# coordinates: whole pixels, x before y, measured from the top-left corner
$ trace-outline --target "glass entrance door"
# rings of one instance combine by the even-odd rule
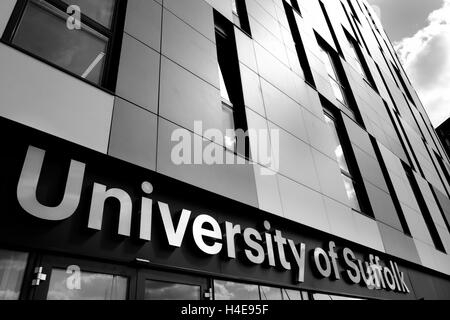
[[[210,295],[210,288],[208,279],[201,277],[151,270],[139,270],[138,274],[137,295],[137,300],[203,300]]]
[[[33,278],[26,281],[32,286],[30,298],[37,300],[161,300],[201,300],[211,296],[209,278],[148,269],[143,269],[93,261],[54,256],[43,256],[33,269]]]
[[[135,295],[135,287],[134,283],[135,275],[135,270],[120,266],[90,261],[49,256],[44,256],[39,266],[35,268],[33,278],[33,299],[44,300],[119,300],[134,299]]]

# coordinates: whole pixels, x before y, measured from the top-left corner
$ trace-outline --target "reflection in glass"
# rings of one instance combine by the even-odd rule
[[[50,277],[49,292],[48,290],[47,300],[125,300],[127,297],[128,282],[127,278],[119,276],[95,273],[83,272],[80,275],[80,279],[81,285],[79,289],[75,288],[70,285],[73,274],[68,274],[64,269],[53,269]]]
[[[342,176],[343,178],[346,191],[350,206],[354,209],[358,211],[361,211],[355,188],[354,181],[350,178],[343,174]]]
[[[337,81],[338,81],[338,79],[336,73],[334,69],[333,62],[331,59],[330,55],[321,47],[319,47],[320,52],[322,56],[322,61],[324,62],[328,75],[333,79]]]
[[[83,25],[81,30],[70,31],[66,25],[67,14],[44,2],[33,1],[29,1],[13,39],[12,43],[31,53],[36,55],[58,66],[97,84],[101,84],[103,71],[105,64],[105,55],[108,43],[108,39],[88,27]]]
[[[227,87],[226,86],[222,71],[219,65],[219,75],[220,87],[220,91],[222,99],[226,101],[231,105],[230,99]]]
[[[214,280],[214,284],[215,300],[260,300],[258,286],[256,285],[245,284],[227,281]]]
[[[303,300],[309,300],[308,293],[303,291],[255,285],[226,281],[214,280],[214,284],[215,300],[265,300],[269,301],[286,300],[300,301]]]
[[[329,81],[331,85],[334,94],[337,100],[344,105],[347,105],[347,103],[343,87],[342,88],[341,82],[336,71],[333,59],[332,58],[329,53],[324,50],[324,49],[320,47],[320,52],[322,56],[322,61],[324,62],[325,66],[326,69],[329,76]]]
[[[232,0],[232,8],[233,14],[239,15],[238,14],[237,5],[236,1],[238,0]]]
[[[278,300],[283,300],[281,289],[279,288],[270,287],[260,286],[260,292],[261,300],[273,300],[271,301]]]
[[[341,141],[340,140],[335,120],[329,115],[326,113],[324,114],[325,120],[329,127],[331,131],[333,137],[335,148],[335,152],[336,158],[340,167],[347,196],[349,200],[349,204],[354,210],[361,211],[360,205],[357,196],[355,187],[355,183],[350,172],[345,156]]]
[[[28,254],[26,253],[15,252],[6,250],[0,250],[0,300],[18,300],[19,298],[24,275],[25,269],[27,264]]]
[[[349,172],[349,170],[345,157],[341,143],[339,137],[336,126],[335,121],[327,115],[325,115],[325,120],[331,130],[333,136],[335,148],[335,154],[339,164],[340,168],[344,171]]]
[[[237,0],[232,0],[232,7],[233,17],[233,21],[237,26],[241,27],[240,17],[239,16],[239,12],[237,6]]]
[[[353,67],[365,78],[367,78],[366,77],[365,73],[361,64],[361,62],[357,53],[357,50],[353,42],[349,39],[348,38],[349,48],[350,48],[349,52],[351,56],[350,62]]]
[[[222,102],[222,131],[224,134],[224,143],[226,148],[230,150],[235,151],[236,149],[236,138],[235,133],[234,114],[233,109],[228,106],[225,102]]]
[[[352,298],[341,296],[334,295],[330,295],[324,294],[317,293],[313,294],[313,300],[328,301],[335,300],[350,301],[357,300],[361,300],[363,299]]]
[[[145,295],[144,300],[200,300],[201,296],[201,287],[199,286],[189,285],[174,283],[159,281],[150,280],[146,280],[145,285]]]
[[[294,301],[307,300],[306,298],[305,300],[302,294],[304,293],[302,292],[297,290],[283,289],[282,290],[282,296],[283,300],[290,300]],[[307,297],[307,294],[306,295]]]
[[[116,0],[62,0],[69,5],[76,5],[80,7],[81,13],[85,15],[106,27],[109,28],[111,27],[112,21],[115,5]]]
[[[336,82],[334,80],[330,79],[330,83],[332,87],[333,92],[337,100],[344,105],[346,105],[346,102],[342,87]]]

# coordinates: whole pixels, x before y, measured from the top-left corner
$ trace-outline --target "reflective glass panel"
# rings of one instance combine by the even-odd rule
[[[341,103],[345,105],[346,105],[346,102],[345,97],[343,93],[342,87],[336,82],[331,78],[330,79],[330,83],[332,87],[333,92],[337,100]]]
[[[124,300],[127,298],[128,280],[124,277],[113,275],[85,272],[81,272],[79,275],[65,272],[67,270],[59,269],[53,269],[50,278],[49,290],[47,296],[47,300]],[[73,278],[79,276],[79,279]]]
[[[245,284],[227,281],[214,280],[214,284],[215,300],[260,300],[259,293],[259,289],[257,285]]]
[[[5,250],[0,250],[0,300],[18,300],[19,298],[24,275],[27,263],[28,255],[27,253],[23,253]]]
[[[333,65],[333,62],[329,54],[323,48],[319,47],[320,52],[322,56],[322,61],[324,62],[328,75],[333,79],[337,81],[338,81],[338,78]]]
[[[97,84],[101,83],[103,71],[105,64],[105,56],[107,49],[108,39],[88,27],[83,25],[81,30],[69,30],[66,25],[67,14],[62,12],[50,5],[43,2],[30,1],[27,6],[13,39],[12,43],[33,54],[77,75]]]
[[[69,5],[76,5],[80,7],[81,13],[85,15],[106,27],[109,28],[111,27],[114,11],[116,0],[62,0]]]
[[[222,131],[224,134],[224,139],[225,139],[224,143],[226,148],[230,150],[235,151],[236,147],[236,139],[235,130],[234,117],[234,113],[233,109],[224,102],[222,102]]]
[[[238,15],[237,3],[236,1],[238,0],[232,0],[232,8],[233,14]]]
[[[349,205],[350,203],[351,207],[358,211],[361,211],[355,188],[354,181],[348,177],[346,175],[342,174],[346,191],[347,196],[349,200]]]
[[[350,50],[350,53],[352,58],[350,62],[355,69],[364,77],[366,77],[364,70],[362,67],[361,62],[357,53],[357,49],[355,47],[354,43],[350,40],[348,39],[349,46]]]
[[[145,300],[200,300],[201,296],[201,287],[199,286],[189,285],[174,283],[159,281],[150,280],[146,280],[145,285]]]
[[[281,289],[279,288],[270,287],[260,286],[260,290],[261,300],[283,300]]]
[[[327,115],[325,115],[325,119],[332,133],[335,147],[335,154],[341,169],[342,170],[346,172],[349,172],[349,170],[345,157],[341,143],[338,134],[336,126],[335,121]]]
[[[330,295],[317,293],[312,295],[314,300],[319,300],[323,301],[328,300],[328,301],[333,300],[343,300],[347,301],[354,300],[362,300],[362,299],[346,297],[334,295]]]
[[[224,78],[220,66],[219,67],[219,72],[220,88],[221,98],[225,100],[231,104],[227,88],[225,84]]]
[[[295,300],[293,301],[303,300],[301,291],[296,290],[282,289],[282,294],[283,300]]]

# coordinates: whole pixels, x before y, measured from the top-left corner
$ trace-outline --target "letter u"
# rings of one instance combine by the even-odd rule
[[[30,214],[41,219],[53,221],[59,221],[64,220],[72,216],[76,210],[79,204],[85,169],[85,164],[72,160],[69,171],[64,196],[62,202],[56,207],[50,207],[43,205],[37,200],[36,193],[46,151],[30,146],[28,150],[18,185],[17,190],[17,198],[22,208]]]

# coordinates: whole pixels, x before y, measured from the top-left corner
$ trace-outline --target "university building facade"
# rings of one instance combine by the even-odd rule
[[[3,146],[0,161],[0,300],[61,299],[233,300],[450,299],[450,161],[377,16],[365,0],[6,0],[0,2],[0,128]],[[248,133],[242,140],[229,132]]]

